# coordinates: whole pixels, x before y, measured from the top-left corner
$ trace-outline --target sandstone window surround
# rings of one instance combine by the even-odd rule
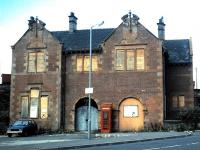
[[[28,54],[28,70],[26,70],[30,73],[34,73],[45,72],[46,70],[46,66],[45,55],[44,51],[30,51]]]
[[[29,93],[29,95],[23,95],[21,98],[21,117],[24,118],[29,118],[27,117],[38,119],[36,118],[47,119],[48,117],[48,95],[41,95],[41,91],[38,89],[31,89]]]
[[[172,96],[172,108],[184,108],[185,106],[185,96],[181,95],[177,96]]]
[[[87,72],[89,71],[90,61],[89,55],[80,55],[82,56],[77,56],[76,61],[76,68],[77,72]],[[95,55],[93,55],[92,58],[92,71],[98,71],[98,57]]]
[[[145,57],[144,50],[143,48],[140,48],[136,49],[116,49],[116,57],[115,70],[120,71],[143,71],[145,68]]]

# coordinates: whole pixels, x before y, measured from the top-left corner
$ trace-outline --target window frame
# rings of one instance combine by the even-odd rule
[[[127,50],[126,53],[126,70],[128,71],[132,71],[136,69],[136,66],[135,63],[136,65],[135,60],[136,62],[135,58],[136,52],[135,54],[136,51],[131,50]],[[130,65],[132,65],[132,69],[129,64],[130,63],[130,59],[134,59],[132,60],[133,62],[134,63]],[[133,54],[133,57],[129,57],[128,53],[132,54],[131,53]]]
[[[76,58],[76,72],[89,72],[89,68],[90,70],[89,65],[90,65],[89,62],[90,64],[89,58],[90,60],[89,56],[90,57],[89,55],[77,55]],[[92,55],[92,72],[94,72],[98,71],[98,63],[99,65],[98,56],[96,55]],[[94,66],[95,63],[96,65]],[[95,62],[96,59],[96,63]]]
[[[178,97],[176,96],[172,96],[172,108],[178,108]]]
[[[144,70],[145,68],[145,58],[144,49],[140,49],[142,48],[136,50],[136,69],[139,70]],[[143,55],[143,57],[140,56],[139,58],[139,52],[142,51]],[[141,62],[138,60],[141,60],[142,58],[142,63],[143,63],[142,67],[139,65],[142,65],[138,63]],[[140,67],[141,67],[141,68],[140,69]]]
[[[27,72],[30,73],[42,73],[46,72],[47,67],[46,63],[46,59],[45,57],[46,55],[44,50],[41,50],[37,51],[29,51],[28,53],[27,68]],[[31,57],[30,54],[34,54],[34,58],[32,62],[33,64],[31,65],[35,68],[33,69],[30,67],[31,66],[30,63],[31,63],[30,58]],[[39,55],[41,52],[43,55],[43,57],[40,57],[44,59],[38,59],[40,58]],[[40,62],[39,64],[40,60],[43,60],[43,66]],[[39,67],[42,66],[41,68]],[[44,69],[41,69],[42,68]]]
[[[179,108],[184,108],[185,106],[185,96],[183,95],[179,95],[178,98],[179,102],[178,100],[179,104],[178,103]],[[182,98],[184,99],[181,99]]]
[[[174,109],[178,109],[185,108],[185,96],[183,95],[173,95],[171,101],[171,107]],[[176,98],[176,105],[173,104],[175,104],[174,101],[175,99],[173,98]],[[181,96],[183,99],[182,103],[181,101]]]
[[[42,95],[40,98],[40,117],[41,119],[47,119],[48,117],[48,115],[49,111],[48,113],[49,100],[49,96],[47,95]],[[46,108],[45,108],[42,108],[42,99],[43,97],[48,98],[45,100],[47,100],[46,104]],[[43,112],[44,114],[46,111],[46,116],[43,118],[43,114],[42,114]],[[45,109],[45,112],[44,112],[44,109]]]
[[[25,96],[21,96],[21,117],[24,118],[28,118],[29,116],[29,96],[27,95],[23,95]],[[24,110],[24,102],[22,101],[26,100],[23,98],[26,98],[27,102],[25,103],[27,103]],[[24,115],[25,111],[24,111],[26,108],[26,115]]]
[[[116,49],[116,69],[117,71],[121,71],[125,70],[126,66],[125,60],[126,60],[125,56],[126,58],[126,51],[122,49],[118,49],[117,51]],[[122,57],[121,59],[120,55],[124,55]],[[122,53],[123,51],[123,54]],[[121,65],[123,66],[120,66]]]
[[[29,94],[22,94],[20,98],[21,106],[21,111],[20,116],[23,118],[41,119],[48,119],[49,117],[49,94],[42,92],[41,91],[39,88],[32,88],[29,90]],[[30,114],[32,113],[31,111],[33,110],[32,103],[31,90],[35,90],[39,91],[39,93],[37,99],[37,107],[34,109],[36,109],[34,113],[36,113],[36,115]],[[47,101],[46,108],[45,108],[47,113],[45,118],[42,118],[42,103],[41,105],[42,101],[42,97],[46,97],[48,99],[46,99]],[[23,98],[27,98],[28,103],[26,108],[28,111],[27,110],[27,115],[25,116],[22,111],[23,111]]]
[[[40,91],[39,89],[31,89],[30,92],[30,113],[29,117],[32,118],[38,118],[39,112],[39,105]],[[39,93],[33,93],[37,95],[37,97],[32,96],[32,91],[36,91]]]
[[[131,48],[127,49],[119,48],[121,49],[116,49],[115,62],[115,70],[118,71],[145,71],[145,48]],[[119,51],[123,51],[124,52],[124,56],[123,60],[124,68],[120,69],[117,64],[118,62],[118,53]],[[142,51],[141,50],[143,51],[143,67],[142,69],[138,68],[138,51]],[[134,54],[131,56],[133,56],[132,60],[133,58],[133,63],[132,68],[129,68],[129,60],[131,57],[128,57],[128,53],[132,53],[131,52]]]

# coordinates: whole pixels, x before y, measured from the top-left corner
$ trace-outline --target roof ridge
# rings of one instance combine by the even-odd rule
[[[116,28],[99,28],[97,29],[92,29],[95,30],[112,30]],[[52,32],[69,32],[69,30],[62,30],[60,31],[49,31]],[[79,30],[77,30],[74,32],[79,31],[89,31],[91,29],[83,29]]]
[[[170,39],[166,40],[163,41],[179,41],[188,40],[190,39]]]

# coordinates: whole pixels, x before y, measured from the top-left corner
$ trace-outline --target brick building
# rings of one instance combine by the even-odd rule
[[[108,118],[108,114],[104,113],[101,115],[103,110],[101,106],[108,104],[111,106],[111,131],[126,131],[141,130],[154,124],[163,125],[164,120],[169,119],[176,119],[176,113],[181,109],[185,109],[193,107],[192,57],[190,40],[186,39],[182,40],[165,40],[165,25],[162,17],[159,21],[158,26],[158,38],[154,35],[139,22],[139,17],[130,13],[122,17],[122,22],[117,28],[97,29],[92,30],[93,39],[92,40],[92,86],[94,89],[91,99],[91,129],[95,131],[103,128],[102,122]],[[10,110],[10,119],[13,120],[17,118],[26,117],[36,120],[40,128],[52,129],[53,130],[63,128],[67,130],[83,131],[87,130],[88,122],[88,95],[85,94],[85,89],[88,85],[90,30],[77,30],[77,18],[72,12],[69,17],[69,31],[56,31],[50,32],[45,27],[45,23],[38,19],[31,17],[29,21],[29,28],[13,47],[12,78]]]

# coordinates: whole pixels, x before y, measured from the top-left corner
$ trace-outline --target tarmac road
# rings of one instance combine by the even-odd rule
[[[166,139],[150,141],[140,142],[135,143],[131,143],[115,145],[110,145],[98,147],[82,148],[79,150],[134,150],[132,149],[137,150],[200,150],[200,134],[194,134],[196,135],[184,137],[172,139]]]
[[[190,133],[186,132],[140,132],[138,133],[120,133],[98,134],[92,134],[92,139],[90,140],[87,139],[87,134],[79,134],[81,133],[73,134],[63,134],[45,135],[41,135],[26,137],[15,137],[9,138],[6,136],[0,136],[0,150],[40,150],[45,149],[52,150],[78,148],[82,148],[97,147],[101,146],[110,145],[129,143],[145,142],[155,140],[163,139],[176,138],[185,137],[191,135]]]

